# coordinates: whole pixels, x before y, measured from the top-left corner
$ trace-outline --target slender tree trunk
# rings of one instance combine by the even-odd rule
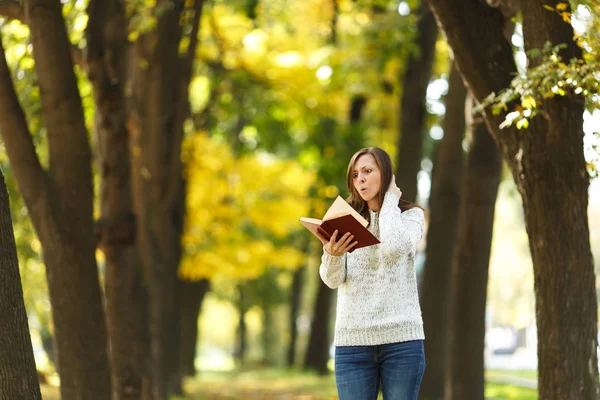
[[[244,366],[247,347],[247,337],[246,339],[247,331],[246,323],[245,319],[248,308],[245,297],[243,287],[241,284],[238,288],[239,297],[238,299],[238,303],[239,321],[237,329],[237,341],[236,348],[234,356],[237,360],[240,366]]]
[[[417,54],[412,54],[408,61],[403,81],[403,86],[401,105],[401,112],[400,133],[398,137],[396,168],[396,180],[403,193],[403,198],[409,201],[415,201],[417,194],[417,175],[420,169],[424,136],[426,129],[426,93],[430,78],[435,54],[435,44],[437,39],[438,31],[433,13],[429,9],[427,1],[423,0],[420,10],[421,14],[417,27],[417,34],[416,43],[419,49]]]
[[[277,340],[274,323],[275,323],[273,305],[270,301],[263,301],[262,307],[263,313],[262,339],[263,355],[262,365],[267,366],[276,366],[276,352],[275,348]]]
[[[302,289],[304,282],[305,267],[302,267],[293,272],[293,276],[290,301],[290,310],[289,321],[290,339],[287,356],[287,365],[292,368],[296,363],[296,351],[298,335],[297,322],[302,299]],[[309,247],[305,245],[304,253],[306,253]]]
[[[50,332],[47,326],[43,326],[40,330],[41,342],[48,359],[52,364],[56,365],[55,346],[55,338]]]
[[[23,400],[41,399],[40,391],[24,300],[18,263],[17,253],[10,213],[8,194],[2,172],[0,169],[0,294],[0,321],[3,321],[0,325],[0,399]]]
[[[330,336],[329,331],[330,314],[334,291],[327,287],[319,278],[319,285],[311,327],[311,332],[305,358],[304,368],[314,370],[323,376],[328,373],[327,363],[329,359]]]
[[[451,281],[453,294],[450,303],[450,320],[446,392],[446,399],[453,400],[471,399],[476,400],[484,400],[484,349],[486,294],[496,198],[501,175],[501,156],[483,120],[479,118],[470,122],[471,140],[463,183],[460,210],[460,230],[454,258]],[[470,106],[466,110],[470,116]]]
[[[105,255],[105,282],[108,328],[111,345],[111,356],[114,390],[114,400],[147,398],[150,394],[149,358],[149,334],[147,326],[147,293],[144,283],[140,259],[135,245],[136,225],[131,192],[131,173],[128,143],[129,139],[125,124],[125,104],[124,91],[127,36],[124,4],[118,0],[112,0],[107,4],[91,0],[88,13],[90,19],[86,30],[88,75],[94,88],[96,107],[97,158],[101,177],[100,199],[101,207],[101,218],[97,225],[98,245]]]
[[[466,90],[458,70],[452,65],[449,80],[449,90],[445,98],[446,112],[443,124],[444,135],[436,149],[430,201],[430,221],[427,236],[426,258],[422,282],[421,303],[426,340],[425,345],[427,365],[419,394],[420,398],[426,400],[440,400],[444,398],[444,381],[447,351],[449,301],[451,297],[451,273],[453,253],[455,246],[459,223],[460,191],[464,158],[462,144],[465,128],[465,110]]]
[[[16,97],[2,46],[0,51],[0,129],[16,180],[31,216],[34,227],[42,244],[56,336],[58,368],[61,376],[61,397],[65,399],[111,399],[111,388],[105,318],[95,256],[96,243],[94,235],[93,210],[93,193],[90,149],[71,54],[71,49],[59,1],[27,0],[24,5],[26,20],[29,26],[35,64],[41,94],[42,108],[48,139],[50,163],[48,171],[43,170],[37,157],[23,112]]]
[[[546,116],[536,117],[528,129],[520,131],[514,127],[500,131],[499,126],[506,115],[485,114],[486,121],[510,166],[517,187],[521,193],[534,270],[538,335],[538,378],[540,399],[598,399],[599,393],[597,358],[597,311],[594,268],[589,241],[589,229],[587,217],[588,181],[583,152],[582,118],[583,99],[573,94],[563,98],[546,99],[541,107]],[[455,2],[447,0],[431,0],[431,5],[451,47],[458,67],[478,101],[482,101],[490,92],[498,92],[509,85],[516,71],[510,43],[503,37],[504,17],[500,12],[474,0]],[[541,0],[522,2],[524,35],[527,48],[541,47],[544,41],[567,44],[566,61],[581,50],[573,41],[573,29],[557,15],[543,8]],[[559,1],[549,1],[546,5],[555,6]],[[573,327],[577,327],[577,335],[573,334]]]
[[[196,351],[196,347],[198,340],[198,320],[203,300],[209,289],[210,283],[207,279],[203,279],[197,282],[191,282],[179,281],[181,334],[181,370],[185,376],[194,376],[196,373],[195,365]]]

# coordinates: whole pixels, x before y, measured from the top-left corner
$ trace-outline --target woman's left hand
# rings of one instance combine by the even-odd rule
[[[395,180],[395,176],[393,175],[389,186],[388,191],[391,192],[395,193],[398,197],[399,198],[401,198],[402,192],[397,186]]]

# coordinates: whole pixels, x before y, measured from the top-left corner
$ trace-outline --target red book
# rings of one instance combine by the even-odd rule
[[[321,227],[326,233],[324,236],[329,239],[337,228],[338,232],[337,239],[341,238],[345,233],[350,232],[354,237],[352,241],[359,242],[348,252],[351,252],[356,249],[381,243],[367,228],[368,222],[342,198],[339,195],[327,211],[322,220],[314,218],[300,218],[300,222],[317,237],[318,227]]]

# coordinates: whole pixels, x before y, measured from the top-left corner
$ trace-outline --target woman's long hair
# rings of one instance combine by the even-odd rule
[[[354,186],[353,181],[353,170],[357,159],[362,155],[369,154],[373,156],[377,165],[381,172],[381,186],[378,195],[379,206],[381,207],[386,193],[393,176],[393,168],[390,156],[383,149],[376,147],[368,147],[357,151],[352,157],[348,165],[346,181],[350,195],[346,200],[353,208],[363,216],[366,220],[370,222],[370,215],[367,202],[363,200],[359,193]],[[422,208],[417,204],[401,199],[398,205],[402,212],[417,207]]]

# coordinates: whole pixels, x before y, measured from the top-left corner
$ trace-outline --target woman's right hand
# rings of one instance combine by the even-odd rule
[[[352,242],[353,236],[348,232],[342,236],[339,240],[337,240],[338,230],[335,230],[333,234],[329,240],[327,240],[324,234],[325,231],[319,228],[319,238],[324,246],[324,250],[331,255],[336,256],[341,256],[353,248],[358,242]]]

